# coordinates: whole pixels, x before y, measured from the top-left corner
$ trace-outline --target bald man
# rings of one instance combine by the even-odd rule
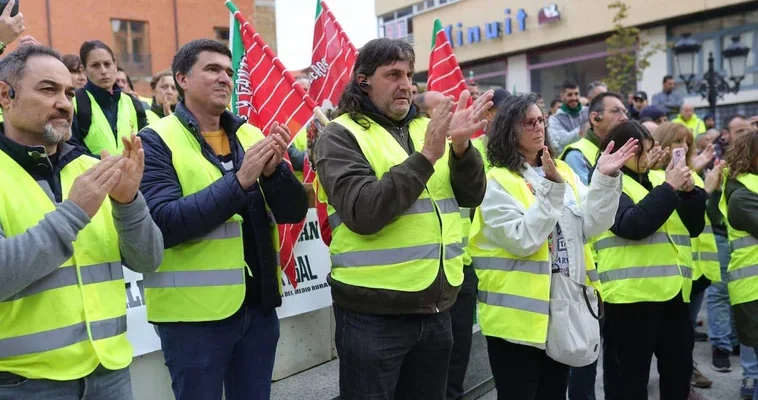
[[[656,123],[652,121],[647,121],[642,123],[642,125],[648,130],[651,135],[653,135],[657,129],[659,125]]]
[[[425,113],[431,117],[432,111],[446,98],[442,93],[434,91],[427,91],[422,93],[421,93],[414,97],[414,102],[419,108],[421,112]]]
[[[680,124],[685,126],[690,129],[693,133],[695,137],[699,136],[701,134],[705,133],[706,129],[704,121],[698,117],[695,113],[693,106],[688,104],[683,104],[680,109],[680,113],[678,117],[671,122]]]

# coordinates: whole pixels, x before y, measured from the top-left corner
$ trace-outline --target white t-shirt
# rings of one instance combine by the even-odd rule
[[[556,224],[555,228],[548,238],[548,243],[551,256],[552,273],[560,273],[568,277],[569,275],[569,267],[568,252],[563,234],[559,224]],[[542,167],[536,167],[535,170],[541,177],[545,177]]]

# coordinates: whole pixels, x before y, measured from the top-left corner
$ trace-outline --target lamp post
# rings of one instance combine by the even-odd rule
[[[709,51],[708,68],[700,80],[696,79],[695,68],[696,57],[703,45],[691,38],[691,34],[683,34],[681,39],[677,41],[673,48],[678,69],[680,74],[679,76],[684,82],[688,93],[699,94],[708,101],[711,115],[716,116],[716,105],[718,100],[723,98],[726,93],[738,93],[741,81],[745,78],[747,59],[750,48],[740,43],[740,35],[731,37],[732,42],[722,53],[723,58],[726,62],[729,75],[728,79],[715,70],[713,53]]]

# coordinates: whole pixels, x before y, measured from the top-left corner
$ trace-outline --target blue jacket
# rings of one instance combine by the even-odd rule
[[[271,310],[281,305],[276,268],[278,264],[270,232],[270,227],[265,205],[268,205],[278,224],[297,223],[305,218],[308,207],[307,192],[283,161],[277,168],[276,172],[267,178],[262,176],[257,183],[247,190],[242,188],[235,174],[244,159],[244,151],[236,139],[236,132],[245,121],[226,111],[221,117],[221,126],[229,136],[235,170],[226,173],[212,149],[201,136],[198,121],[181,102],[176,108],[175,115],[190,132],[194,133],[200,143],[203,155],[224,173],[221,178],[203,190],[183,198],[182,189],[172,162],[172,152],[156,132],[147,127],[140,131],[145,153],[145,170],[140,188],[146,200],[153,219],[162,232],[166,249],[207,234],[236,214],[243,216],[243,234],[246,261],[254,276],[248,276],[246,303],[259,304],[263,310]]]

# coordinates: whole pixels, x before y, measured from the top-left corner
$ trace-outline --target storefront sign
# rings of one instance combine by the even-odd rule
[[[455,26],[449,25],[444,29],[449,41],[453,47],[462,46],[465,44],[477,44],[484,40],[493,40],[505,36],[511,35],[516,28],[520,31],[526,31],[526,22],[528,15],[526,11],[521,8],[514,12],[509,8],[504,11],[506,16],[503,21],[494,21],[480,26],[464,27],[462,23],[458,22]],[[560,14],[556,4],[552,4],[539,10],[538,17],[539,24],[556,21],[560,20]]]
[[[331,293],[326,278],[330,270],[330,261],[328,249],[321,239],[316,209],[309,209],[304,230],[295,248],[298,286],[295,290],[283,274],[283,287],[282,306],[276,310],[280,319],[313,311],[322,308],[332,306]],[[127,336],[134,349],[134,357],[160,350],[160,341],[152,325],[147,322],[144,295],[143,279],[142,275],[124,268],[124,275],[127,298]]]
[[[560,20],[560,13],[557,4],[552,4],[548,6],[541,9],[538,15],[538,24],[542,25],[542,24],[555,22]]]

